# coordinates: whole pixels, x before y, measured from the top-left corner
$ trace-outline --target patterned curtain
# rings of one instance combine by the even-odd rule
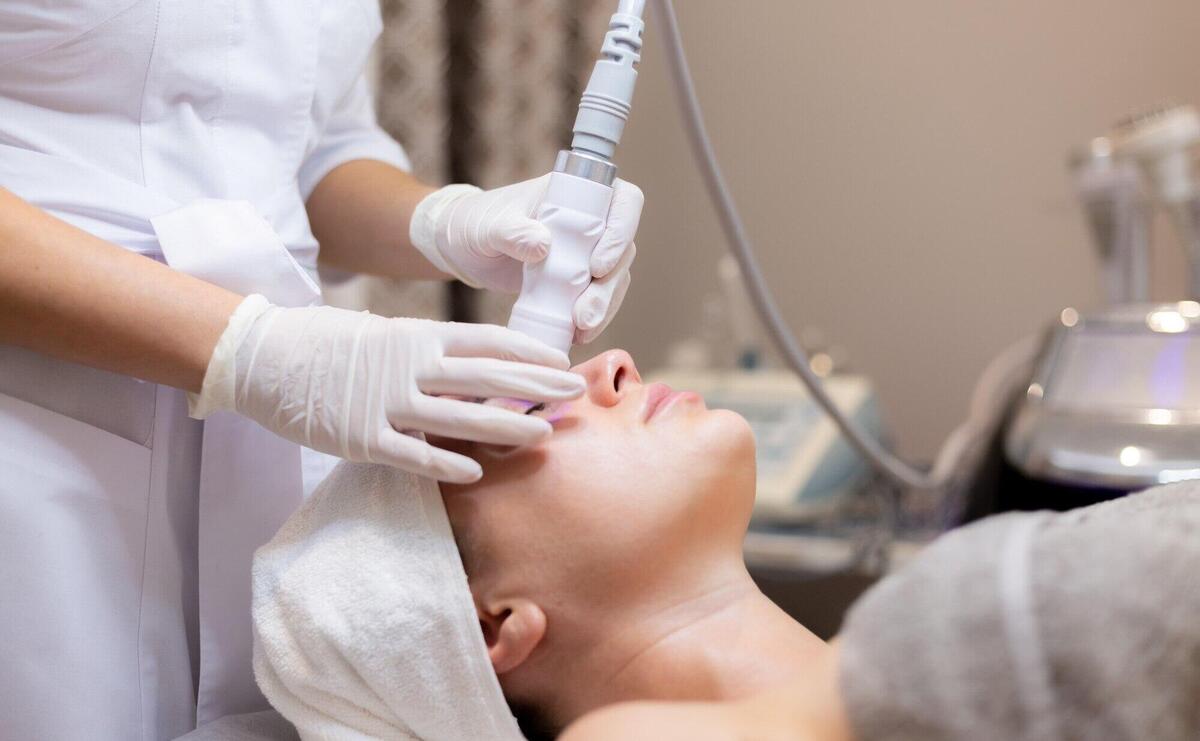
[[[380,124],[408,149],[417,176],[430,183],[467,182],[489,188],[540,175],[551,169],[556,152],[568,144],[579,95],[594,62],[615,3],[611,0],[382,0],[384,30],[379,44],[378,107]],[[359,279],[351,290],[336,289],[336,301],[387,314],[505,323],[512,298],[481,295],[464,287]]]

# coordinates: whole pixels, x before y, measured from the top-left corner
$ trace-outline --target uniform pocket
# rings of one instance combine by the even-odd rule
[[[0,345],[0,393],[97,428],[140,445],[149,445],[154,423],[156,385],[129,377],[59,360],[15,346]]]

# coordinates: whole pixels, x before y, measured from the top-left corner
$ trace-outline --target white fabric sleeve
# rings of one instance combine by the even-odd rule
[[[331,170],[348,161],[363,159],[382,161],[405,171],[411,171],[411,163],[403,148],[378,125],[374,109],[374,96],[364,72],[356,81],[332,112],[318,143],[302,164],[298,175],[301,194],[306,201],[317,185]]]

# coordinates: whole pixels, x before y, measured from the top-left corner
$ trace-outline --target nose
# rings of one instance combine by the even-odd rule
[[[626,351],[617,349],[604,352],[577,366],[572,370],[584,376],[587,382],[589,400],[598,406],[611,407],[619,403],[629,388],[629,384],[641,384],[642,380],[631,356]]]

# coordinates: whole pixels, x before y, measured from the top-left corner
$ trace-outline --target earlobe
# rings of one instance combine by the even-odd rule
[[[494,671],[499,675],[511,671],[524,663],[543,638],[546,630],[546,615],[538,605],[529,600],[517,599],[495,605],[478,607],[479,618]]]

